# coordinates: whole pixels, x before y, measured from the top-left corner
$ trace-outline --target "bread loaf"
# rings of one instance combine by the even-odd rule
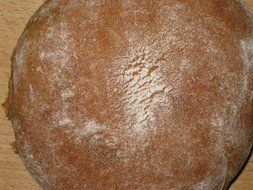
[[[47,0],[30,20],[15,48],[12,58],[12,72],[9,84],[8,113],[14,128],[18,152],[28,170],[44,190],[206,190],[225,190],[242,167],[250,153],[253,142],[253,115],[252,108],[253,86],[253,20],[241,1],[237,0],[54,0]]]

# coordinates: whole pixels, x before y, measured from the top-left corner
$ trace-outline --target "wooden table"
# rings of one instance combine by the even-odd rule
[[[29,18],[34,12],[43,2],[43,0],[0,0],[0,103],[4,102],[7,94],[7,87],[8,81],[10,74],[10,58],[12,50],[15,46],[16,42]],[[18,156],[14,152],[10,144],[14,141],[14,137],[10,122],[6,118],[2,108],[0,111],[0,190],[39,190],[39,187],[26,170]],[[231,188],[231,190],[253,190],[253,157],[252,155],[250,162],[235,183]],[[251,11],[253,12],[253,0],[245,0],[245,2]]]

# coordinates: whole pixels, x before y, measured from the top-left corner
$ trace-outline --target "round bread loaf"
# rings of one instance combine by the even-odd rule
[[[30,20],[17,45],[12,58],[12,74],[9,84],[8,113],[14,128],[18,152],[28,170],[43,189],[50,190],[207,190],[225,190],[242,167],[250,153],[253,142],[253,114],[252,109],[253,87],[253,20],[240,0],[81,0],[47,0]]]

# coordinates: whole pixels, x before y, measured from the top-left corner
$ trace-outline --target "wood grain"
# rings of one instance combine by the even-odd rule
[[[43,0],[0,0],[0,70],[0,103],[4,102],[7,92],[8,81],[10,74],[10,56],[15,45],[29,18],[43,2]],[[6,118],[3,109],[0,109],[0,190],[39,190],[39,187],[26,170],[18,156],[14,152],[10,144],[14,141],[14,136],[11,124]],[[242,173],[230,189],[233,190],[253,190],[253,156]],[[245,0],[245,3],[253,13],[253,0]]]

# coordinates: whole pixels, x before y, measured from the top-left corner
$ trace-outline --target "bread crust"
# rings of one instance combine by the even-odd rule
[[[252,84],[253,44],[253,25],[252,18],[238,0],[159,0],[109,0],[47,0],[30,20],[13,53],[12,60],[12,74],[9,84],[8,113],[14,128],[18,152],[28,170],[43,189],[53,190],[74,189],[172,189],[221,190],[226,189],[231,181],[241,168],[249,154],[253,144],[252,111],[253,88]]]

